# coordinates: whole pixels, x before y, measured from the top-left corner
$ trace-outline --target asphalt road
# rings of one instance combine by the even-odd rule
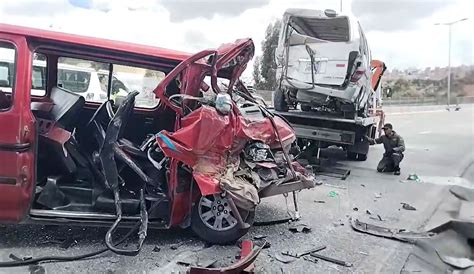
[[[351,174],[345,181],[328,177],[320,177],[324,184],[311,190],[301,191],[299,204],[302,218],[299,223],[307,224],[311,229],[310,233],[293,233],[288,230],[289,224],[283,224],[252,228],[246,238],[262,235],[271,243],[271,247],[262,251],[256,263],[257,273],[336,273],[340,272],[387,273],[399,273],[412,247],[408,244],[359,233],[352,230],[348,222],[348,217],[353,216],[365,221],[384,226],[404,228],[413,230],[422,229],[427,222],[451,183],[465,183],[469,180],[474,181],[474,168],[472,164],[474,157],[474,107],[465,105],[459,112],[438,111],[399,113],[389,114],[387,121],[392,123],[396,131],[404,137],[407,149],[402,166],[402,176],[375,173],[375,167],[383,152],[382,146],[372,146],[367,162],[338,161],[338,167],[351,169]],[[150,231],[142,252],[137,257],[125,257],[108,253],[93,259],[64,263],[44,264],[39,268],[28,267],[0,269],[1,273],[42,273],[93,272],[97,273],[148,272],[163,273],[185,271],[186,267],[176,264],[179,260],[188,258],[217,259],[217,267],[233,263],[240,249],[236,246],[207,246],[187,230],[167,231]],[[106,229],[58,226],[0,226],[0,261],[8,261],[10,252],[18,256],[70,255],[80,254],[101,248]],[[286,250],[298,252],[318,245],[327,245],[326,249],[320,253],[353,263],[353,267],[348,268],[322,261],[314,263],[300,259],[286,265],[274,259],[276,254]],[[263,201],[257,211],[257,221],[272,220],[287,216],[284,197],[275,197]],[[61,240],[72,238],[78,242],[66,249],[61,247]],[[412,173],[417,174],[425,183],[404,180]],[[401,202],[408,203],[418,209],[414,212],[402,209]],[[341,157],[338,150],[329,152],[333,158]],[[383,221],[370,219],[378,214]],[[333,197],[328,194],[332,191],[338,193]]]

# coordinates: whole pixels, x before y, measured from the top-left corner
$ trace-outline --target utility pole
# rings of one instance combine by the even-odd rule
[[[450,103],[451,83],[451,37],[452,25],[459,22],[467,20],[469,18],[463,18],[452,22],[442,23],[435,23],[435,25],[447,25],[448,27],[448,65],[447,90],[447,109],[449,112],[450,108]]]

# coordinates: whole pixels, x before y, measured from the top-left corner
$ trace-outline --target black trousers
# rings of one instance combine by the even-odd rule
[[[385,154],[378,164],[377,169],[378,172],[392,172],[396,170],[398,170],[400,162],[403,160],[404,156],[401,152],[396,152],[389,154]]]

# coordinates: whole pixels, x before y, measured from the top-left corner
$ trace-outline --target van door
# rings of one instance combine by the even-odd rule
[[[288,70],[287,76],[302,82],[312,83],[313,75],[315,84],[325,85],[340,86],[344,83],[346,78],[349,64],[349,56],[352,51],[358,51],[358,45],[350,36],[350,31],[349,18],[344,16],[333,18],[311,18],[295,17],[290,23],[289,31]],[[312,69],[310,54],[312,54],[314,63]],[[308,52],[308,46],[312,52]]]
[[[33,195],[35,172],[35,153],[36,144],[35,140],[36,132],[34,125],[34,118],[31,112],[30,105],[31,70],[31,55],[25,37],[0,33],[0,81],[0,206],[0,222],[18,222],[27,214]]]

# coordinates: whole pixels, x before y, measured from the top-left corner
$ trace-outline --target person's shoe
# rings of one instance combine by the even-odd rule
[[[400,175],[400,169],[398,169],[394,171],[394,175]]]

